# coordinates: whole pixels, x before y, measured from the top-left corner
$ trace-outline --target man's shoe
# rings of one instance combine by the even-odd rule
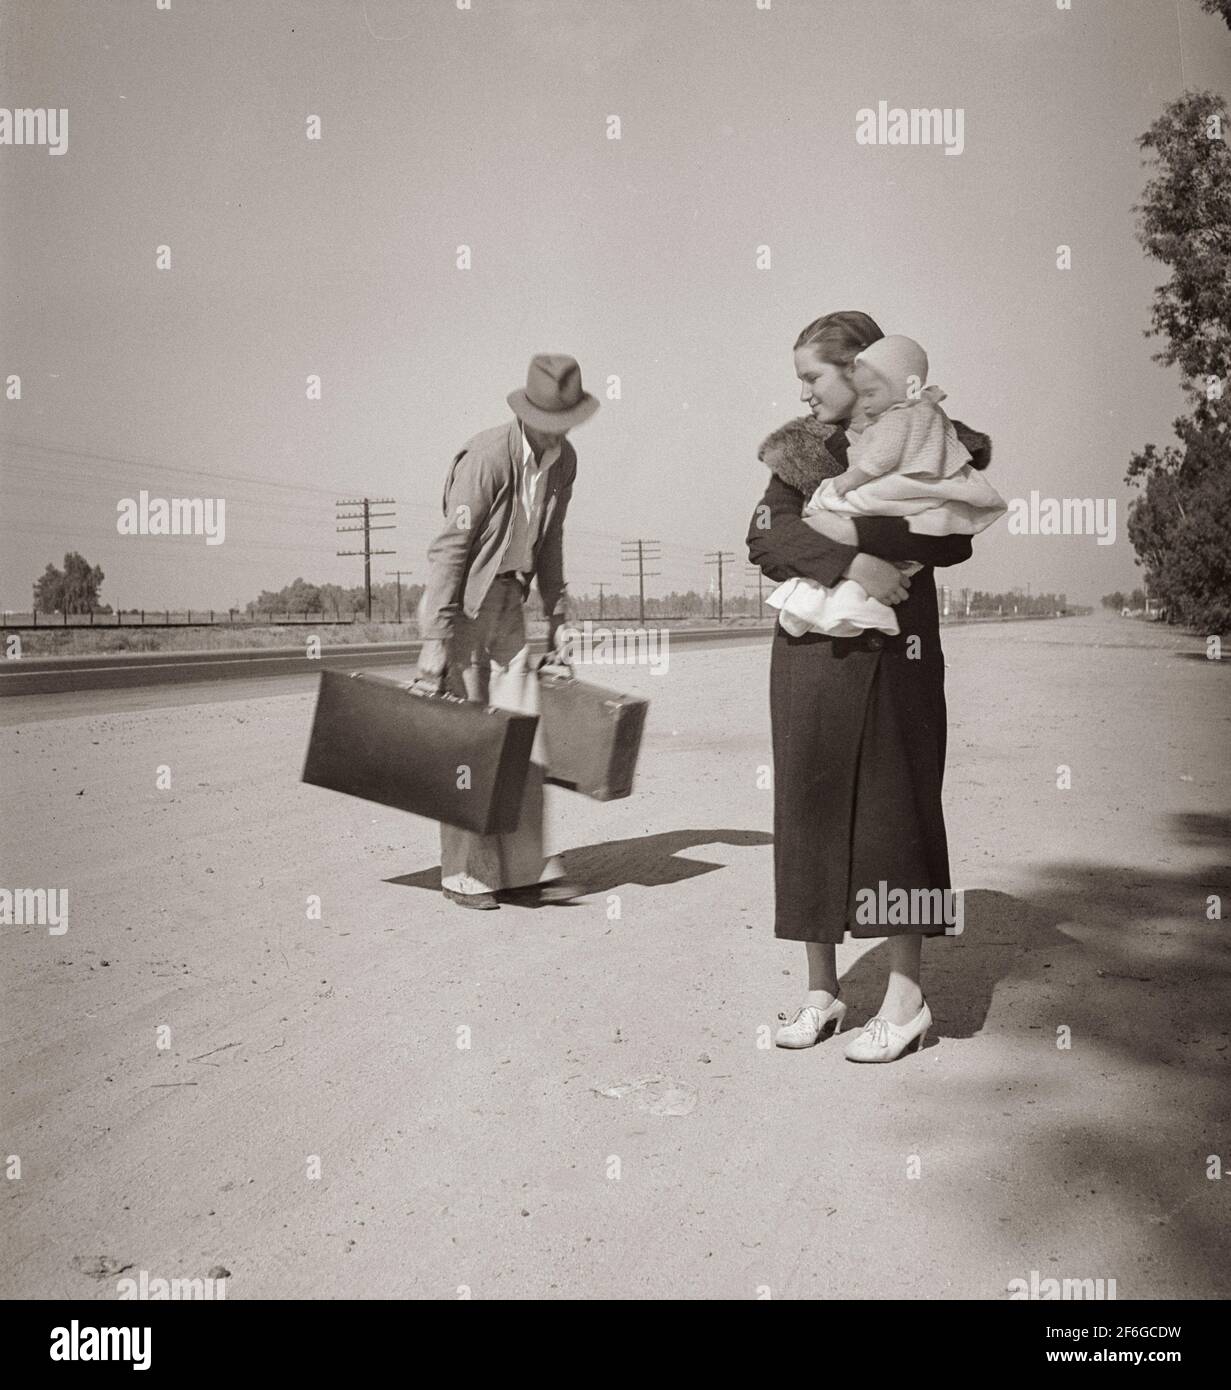
[[[571,901],[584,895],[588,891],[585,885],[566,878],[560,878],[538,884],[539,901],[545,903],[562,903]]]
[[[584,885],[564,878],[559,878],[499,891],[501,899],[518,905],[535,906],[570,902],[583,895],[588,891]]]
[[[491,910],[499,908],[500,904],[493,893],[485,892],[470,894],[464,894],[445,887],[442,891],[445,899],[467,908],[477,910]]]

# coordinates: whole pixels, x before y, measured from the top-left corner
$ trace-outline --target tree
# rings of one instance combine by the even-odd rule
[[[257,614],[298,615],[306,613],[347,618],[366,612],[366,592],[362,585],[346,587],[328,583],[319,585],[298,578],[277,592],[262,591],[258,598],[240,606],[251,617]],[[374,608],[389,616],[395,613],[397,604],[397,585],[392,581],[372,584]],[[404,617],[413,616],[423,589],[423,584],[403,584],[401,591],[401,609]]]
[[[1151,444],[1130,463],[1129,481],[1144,481],[1144,493],[1130,507],[1127,533],[1147,573],[1150,596],[1159,600],[1180,623],[1221,632],[1231,625],[1231,400],[1230,395],[1196,411],[1194,416],[1174,423],[1182,445],[1158,452]]]
[[[1221,16],[1229,28],[1231,28],[1231,0],[1199,0],[1202,8],[1212,15]]]
[[[1150,333],[1167,339],[1155,360],[1179,367],[1192,412],[1174,422],[1178,445],[1148,445],[1130,460],[1126,481],[1142,490],[1129,509],[1128,536],[1146,573],[1149,596],[1162,602],[1172,620],[1207,629],[1222,629],[1231,618],[1231,154],[1224,135],[1228,115],[1225,100],[1208,92],[1193,92],[1171,103],[1138,143],[1153,157],[1154,168],[1138,212],[1138,236],[1147,254],[1172,268],[1169,280],[1155,291]]]
[[[36,611],[47,613],[83,614],[108,610],[99,603],[99,590],[105,575],[99,566],[92,567],[78,552],[70,552],[64,556],[64,569],[60,570],[49,562],[43,574],[34,584],[33,603]]]
[[[1231,153],[1224,135],[1228,117],[1225,100],[1209,92],[1194,92],[1173,101],[1137,143],[1152,154],[1155,170],[1145,188],[1143,203],[1137,206],[1139,240],[1149,256],[1171,267],[1171,278],[1155,292],[1150,334],[1166,337],[1167,344],[1154,360],[1179,366],[1193,395],[1204,395],[1208,378],[1224,379],[1231,364],[1231,327],[1228,323],[1228,307],[1231,303]]]

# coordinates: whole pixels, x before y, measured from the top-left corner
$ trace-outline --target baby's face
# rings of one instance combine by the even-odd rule
[[[859,406],[867,417],[874,419],[897,402],[890,385],[880,375],[862,363],[855,363],[851,375],[852,384],[858,394]]]

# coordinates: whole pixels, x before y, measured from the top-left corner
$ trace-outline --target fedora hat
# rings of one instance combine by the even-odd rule
[[[539,354],[532,358],[528,369],[525,389],[514,390],[506,399],[517,417],[532,427],[548,433],[561,433],[589,419],[599,407],[599,401],[583,390],[580,368],[574,357],[561,354]]]

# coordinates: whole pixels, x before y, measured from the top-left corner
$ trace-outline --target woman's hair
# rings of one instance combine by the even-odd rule
[[[844,368],[848,368],[858,353],[886,335],[870,316],[859,311],[839,311],[818,317],[801,331],[794,345],[794,351],[806,346],[816,351],[822,361]],[[962,442],[971,454],[970,466],[982,470],[989,466],[992,454],[991,440],[988,436],[961,426]]]
[[[885,336],[880,328],[870,316],[859,311],[839,311],[818,317],[801,331],[794,345],[795,351],[805,346],[816,350],[822,361],[843,367],[849,366],[857,354],[874,342]]]

